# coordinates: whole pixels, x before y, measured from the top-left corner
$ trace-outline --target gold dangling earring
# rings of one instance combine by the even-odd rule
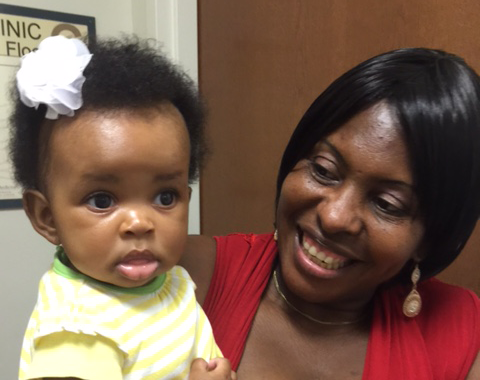
[[[279,230],[275,229],[273,237],[274,241],[277,241],[278,239],[278,231]]]
[[[420,295],[416,289],[419,280],[421,275],[418,263],[417,262],[411,276],[413,286],[411,291],[406,298],[403,305],[403,311],[404,315],[411,318],[416,316],[421,312],[422,303]]]

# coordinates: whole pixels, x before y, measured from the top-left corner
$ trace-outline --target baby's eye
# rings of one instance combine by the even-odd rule
[[[100,209],[102,210],[107,209],[113,206],[114,205],[114,201],[112,197],[108,194],[104,193],[97,193],[88,198],[86,203],[91,207],[96,209]]]
[[[170,206],[174,203],[176,199],[176,195],[174,191],[168,190],[170,191],[164,191],[158,194],[155,198],[154,203],[158,205],[163,206],[165,207]]]

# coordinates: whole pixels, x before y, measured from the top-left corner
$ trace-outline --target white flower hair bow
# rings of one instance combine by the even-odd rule
[[[29,107],[38,108],[39,104],[47,104],[47,112],[45,118],[50,119],[57,119],[59,115],[74,116],[74,110],[79,109],[83,103],[81,90],[85,79],[83,72],[92,57],[86,45],[78,39],[70,39],[63,36],[55,36],[44,39],[39,45],[38,50],[31,52],[21,58],[21,66],[16,75],[17,83],[21,101]]]

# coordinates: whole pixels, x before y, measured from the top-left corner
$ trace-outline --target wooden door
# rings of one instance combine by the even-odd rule
[[[201,179],[201,232],[208,235],[224,234],[234,232],[266,232],[273,231],[275,182],[282,151],[302,114],[314,99],[333,80],[345,71],[366,58],[394,48],[419,46],[443,49],[463,57],[480,72],[480,2],[476,0],[453,1],[449,0],[246,0],[236,1],[214,0],[199,0],[199,87],[210,105],[208,129],[212,153]],[[457,262],[441,275],[444,280],[470,287],[480,293],[480,226]]]

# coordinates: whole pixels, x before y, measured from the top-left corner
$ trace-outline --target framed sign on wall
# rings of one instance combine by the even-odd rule
[[[12,171],[8,156],[8,149],[9,133],[8,118],[11,108],[9,93],[14,81],[15,73],[18,68],[21,57],[36,49],[39,43],[46,37],[57,35],[63,35],[70,38],[81,38],[86,41],[95,36],[95,21],[94,17],[23,7],[4,4],[0,4],[0,209],[22,208],[21,197],[21,189],[14,180]]]

